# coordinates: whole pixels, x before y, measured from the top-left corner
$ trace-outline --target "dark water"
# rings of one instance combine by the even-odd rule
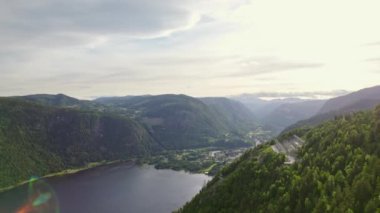
[[[129,164],[123,164],[121,165],[105,166],[74,174],[61,177],[50,178],[43,181],[46,189],[47,185],[56,200],[52,205],[63,213],[151,213],[165,213],[170,212],[180,207],[192,198],[211,177],[200,174],[192,174],[168,170],[157,170],[150,166],[137,166]],[[15,212],[27,202],[28,186],[26,185],[0,194],[0,212]],[[54,198],[48,197],[51,201]]]

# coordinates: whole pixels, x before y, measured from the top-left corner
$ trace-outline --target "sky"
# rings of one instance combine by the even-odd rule
[[[376,0],[156,0],[56,0],[0,0],[0,96],[22,95],[41,93],[62,93],[80,98],[89,99],[101,96],[113,96],[174,93],[196,96],[227,96],[245,93],[286,95],[305,94],[312,96],[334,96],[346,91],[352,91],[380,84],[380,1]]]

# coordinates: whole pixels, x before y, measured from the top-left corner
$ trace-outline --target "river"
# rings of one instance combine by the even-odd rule
[[[180,171],[166,170],[158,170],[151,166],[139,166],[127,163],[125,164],[103,166],[73,174],[64,176],[49,178],[45,180],[33,182],[34,184],[25,185],[0,194],[0,212],[27,212],[32,206],[36,206],[48,212],[77,213],[167,213],[177,209],[191,199],[202,187],[211,178],[202,174],[192,174]],[[31,187],[39,194],[31,200],[32,195],[27,196]]]

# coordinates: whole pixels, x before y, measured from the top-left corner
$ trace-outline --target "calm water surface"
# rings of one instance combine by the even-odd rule
[[[54,193],[59,205],[60,212],[65,213],[161,213],[167,213],[179,208],[193,197],[210,178],[210,177],[200,174],[192,174],[170,170],[157,170],[150,166],[137,166],[130,164],[121,164],[123,165],[104,166],[71,175],[60,177],[50,178],[44,181]],[[16,189],[0,194],[0,212],[16,212],[26,201],[28,186],[23,186]]]

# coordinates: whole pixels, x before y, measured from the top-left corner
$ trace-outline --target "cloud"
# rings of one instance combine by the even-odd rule
[[[243,95],[247,95],[262,98],[304,98],[311,99],[326,98],[335,97],[345,95],[349,93],[349,91],[343,90],[334,90],[332,91],[321,91],[301,92],[259,92],[255,93],[245,94]]]
[[[367,43],[366,46],[380,46],[380,41],[376,42]]]
[[[143,63],[149,65],[159,66],[166,65],[172,66],[173,65],[182,65],[187,66],[193,64],[198,64],[196,65],[203,64],[207,64],[209,65],[215,63],[220,63],[226,61],[230,61],[235,59],[239,56],[233,55],[224,55],[222,56],[183,56],[177,57],[179,56],[163,57],[158,57],[150,59],[144,59]]]
[[[365,60],[368,62],[380,62],[380,58],[370,58]]]
[[[13,45],[22,47],[34,41],[36,46],[45,44],[45,46],[60,44],[62,45],[82,43],[95,36],[104,35],[122,35],[127,37],[136,38],[167,36],[174,32],[187,29],[196,24],[201,19],[199,15],[191,11],[187,10],[174,0],[157,1],[143,0],[124,0],[126,1],[112,0],[105,1],[97,0],[85,0],[81,1],[69,0],[65,1],[51,0],[39,0],[26,2],[19,0],[9,1],[3,0],[0,12],[0,29],[1,33],[0,38],[1,44],[6,46]],[[183,4],[189,1],[184,0]]]
[[[243,77],[256,76],[265,74],[281,72],[290,70],[310,68],[319,68],[325,65],[321,63],[308,63],[304,62],[284,61],[272,58],[256,58],[254,59],[244,59],[237,62],[237,64],[241,67],[240,71],[223,75],[223,77]]]
[[[378,2],[367,3],[323,0],[311,3],[300,0],[281,2],[273,0],[128,0],[69,0],[65,1],[53,0],[0,0],[0,80],[1,94],[28,93],[43,93],[47,92],[77,94],[81,96],[92,96],[98,93],[112,95],[129,93],[134,94],[153,93],[183,93],[200,96],[227,95],[261,91],[315,91],[341,89],[355,90],[380,82],[380,76],[371,70],[377,70],[378,63],[363,63],[363,59],[380,57],[378,50],[380,30],[376,28],[379,15],[377,8]],[[362,46],[373,41],[373,46]],[[340,15],[336,17],[336,10]]]

